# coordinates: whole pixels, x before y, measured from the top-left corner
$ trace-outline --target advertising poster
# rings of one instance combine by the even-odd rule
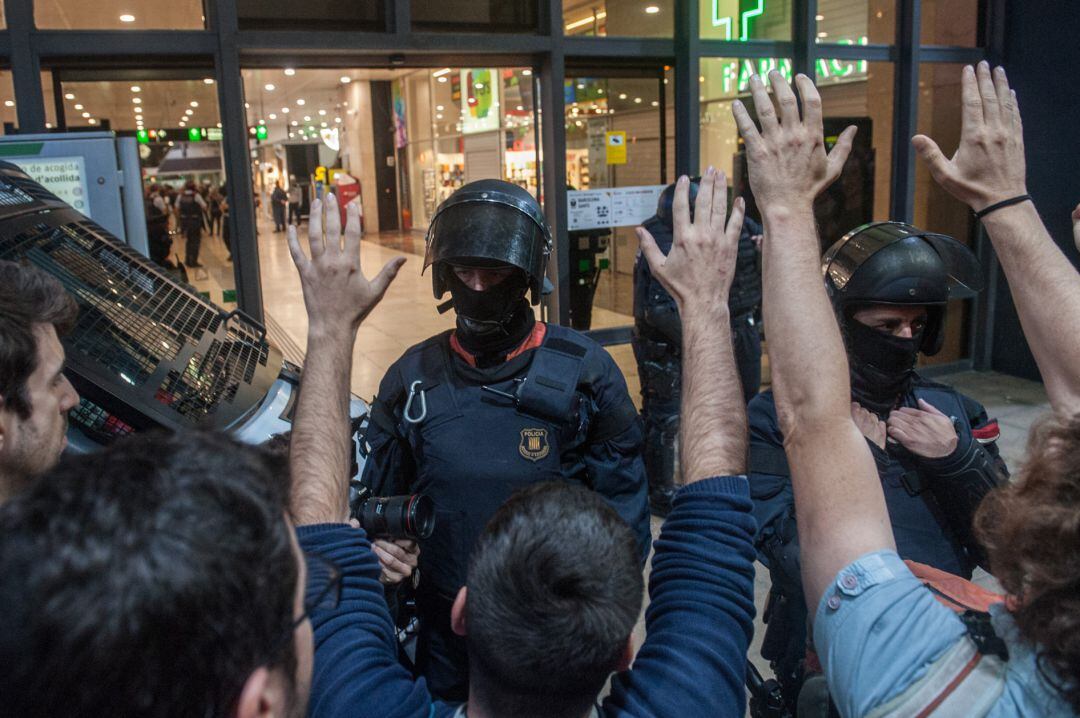
[[[462,129],[462,134],[470,134],[495,130],[499,129],[499,87],[498,76],[490,69],[470,69],[461,71],[461,95],[464,100],[464,107]]]

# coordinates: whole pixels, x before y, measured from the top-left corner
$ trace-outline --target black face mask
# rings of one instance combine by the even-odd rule
[[[500,338],[508,336],[513,317],[528,288],[524,273],[516,272],[498,284],[483,291],[473,290],[461,281],[450,267],[445,267],[446,282],[452,296],[451,301],[457,315],[459,328],[465,333],[475,338]]]
[[[852,390],[852,397],[866,408],[882,415],[894,407],[898,398],[909,390],[914,376],[914,369],[922,339],[921,331],[909,339],[882,333],[850,317],[845,324],[846,344],[850,367]]]

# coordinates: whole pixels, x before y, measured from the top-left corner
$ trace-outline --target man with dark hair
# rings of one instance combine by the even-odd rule
[[[66,443],[67,413],[78,404],[79,397],[63,372],[65,353],[58,337],[71,328],[77,316],[77,306],[58,281],[36,268],[0,260],[0,504],[29,484],[32,479],[51,468],[58,460]]]
[[[316,641],[311,710],[313,715],[472,716],[535,716],[580,718],[593,712],[598,694],[614,671],[613,690],[599,710],[602,715],[678,716],[741,715],[745,707],[745,657],[752,631],[753,523],[745,472],[746,426],[742,395],[736,375],[726,303],[744,211],[739,200],[725,229],[725,180],[709,169],[702,182],[693,223],[689,220],[688,179],[682,178],[676,198],[676,240],[667,258],[645,232],[642,244],[655,273],[680,304],[685,350],[682,457],[687,484],[676,496],[653,556],[646,642],[634,659],[631,634],[642,600],[635,534],[600,494],[559,481],[535,484],[501,506],[482,534],[451,610],[451,626],[466,640],[471,666],[468,705],[433,703],[424,679],[414,680],[398,662],[395,630],[383,601],[379,564],[364,533],[347,525],[349,451],[348,388],[353,340],[373,294],[380,296],[397,267],[391,264],[370,284],[359,268],[359,213],[350,205],[343,251],[336,202],[329,196],[325,223],[315,202],[310,229],[311,258],[301,250],[294,226],[289,228],[289,247],[300,272],[307,308],[322,306],[320,322],[310,324],[308,360],[292,439],[293,509],[304,550],[321,553],[343,568],[342,599],[337,609],[313,612]]]
[[[44,479],[0,509],[0,677],[4,714],[24,716],[303,716],[310,679],[312,640],[304,605],[305,564],[285,515],[288,481],[276,463],[260,451],[211,434],[137,434],[95,454],[67,458]],[[309,577],[313,580],[331,575],[319,570]]]

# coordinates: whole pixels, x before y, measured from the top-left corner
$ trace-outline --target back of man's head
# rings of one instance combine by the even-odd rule
[[[37,344],[33,329],[35,325],[52,325],[61,337],[74,325],[78,311],[76,303],[55,278],[36,267],[0,260],[0,410],[13,411],[21,418],[27,418],[33,411],[25,384],[37,365],[38,359]]]
[[[495,514],[479,541],[471,561],[467,582],[466,625],[470,665],[470,698],[490,716],[579,716],[587,712],[612,671],[618,668],[642,605],[643,579],[635,542],[629,527],[597,493],[563,483],[543,483],[519,491]]]
[[[293,626],[298,570],[289,526],[283,515],[288,481],[262,452],[204,432],[173,435],[156,433],[130,437],[97,454],[67,458],[29,490],[0,508],[0,690],[4,714],[26,716],[229,716],[247,680],[258,667],[281,668],[288,677],[294,676]]]

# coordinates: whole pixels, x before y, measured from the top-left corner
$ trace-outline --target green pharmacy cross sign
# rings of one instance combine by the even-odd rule
[[[754,7],[745,11],[737,11],[735,16],[722,15],[719,6],[721,0],[712,0],[712,11],[711,15],[713,27],[725,27],[725,40],[732,40],[732,30],[733,20],[737,21],[741,18],[741,32],[738,41],[747,41],[749,37],[749,24],[752,19],[762,16],[765,11],[765,0],[753,0]]]

